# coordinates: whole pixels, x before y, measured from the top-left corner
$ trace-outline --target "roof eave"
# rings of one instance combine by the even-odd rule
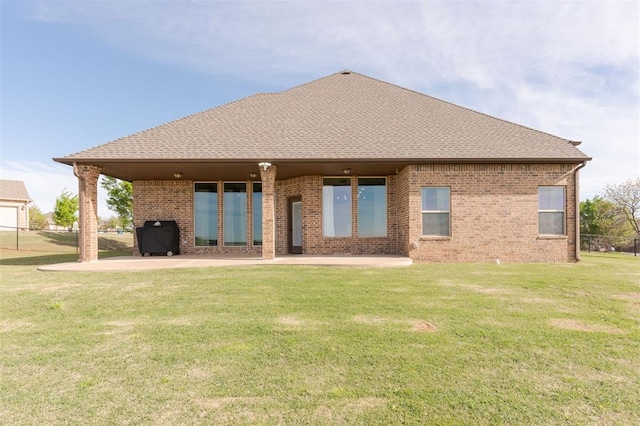
[[[173,158],[129,158],[125,159],[113,158],[53,158],[53,161],[69,165],[76,163],[88,164],[111,163],[226,163],[258,163],[264,161],[287,163],[312,163],[325,162],[330,163],[339,162],[370,163],[374,162],[409,163],[530,163],[579,163],[591,161],[593,157],[576,157],[524,158],[454,158],[375,158],[274,158],[265,156],[260,158],[235,158],[213,159]]]

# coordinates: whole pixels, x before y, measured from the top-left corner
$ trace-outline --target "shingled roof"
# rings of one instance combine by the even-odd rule
[[[9,180],[0,180],[0,199],[4,200],[19,201],[23,201],[27,202],[32,200],[31,199],[28,193],[25,185],[23,181]]]
[[[277,93],[258,94],[192,115],[83,151],[53,160],[68,164],[75,162],[102,164],[125,161],[158,162],[178,161],[243,162],[270,161],[274,162],[311,161],[401,161],[420,162],[453,161],[581,162],[590,159],[574,146],[578,143],[496,118],[407,89],[353,72],[344,71]]]

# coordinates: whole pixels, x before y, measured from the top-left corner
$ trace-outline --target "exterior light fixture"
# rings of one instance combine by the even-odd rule
[[[351,169],[349,168],[345,168],[342,170],[345,175],[347,175],[351,173]]]
[[[177,172],[173,174],[174,178],[180,179],[181,177],[182,179],[183,173],[179,172],[178,172]]]
[[[271,163],[267,162],[261,162],[260,164],[259,162],[259,167],[263,169],[262,170],[266,172],[271,166]]]
[[[255,173],[251,173],[249,174],[250,178],[255,179],[257,176],[257,174]]]

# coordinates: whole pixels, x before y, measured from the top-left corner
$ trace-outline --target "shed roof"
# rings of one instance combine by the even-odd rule
[[[25,185],[23,181],[9,180],[0,180],[0,199],[4,200],[19,201],[32,201],[28,193]]]
[[[354,72],[344,71],[277,93],[261,93],[198,113],[55,160],[63,163],[90,162],[96,164],[127,161],[139,162],[204,161],[216,162],[293,161],[411,161],[415,162],[460,161],[582,162],[591,159],[575,147],[578,143],[500,119]]]

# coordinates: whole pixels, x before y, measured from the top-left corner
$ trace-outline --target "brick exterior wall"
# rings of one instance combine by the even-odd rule
[[[351,254],[398,254],[397,241],[396,206],[395,176],[387,176],[387,237],[357,237],[357,176],[348,176],[351,180],[352,208],[351,216],[352,228],[352,237],[323,237],[322,208],[323,176],[307,176],[277,182],[276,193],[276,223],[277,237],[276,254],[288,254],[288,215],[289,201],[291,197],[301,196],[302,202],[303,254],[316,255]]]
[[[417,248],[409,247],[409,255],[414,261],[441,262],[463,261],[482,262],[499,260],[510,262],[560,262],[575,261],[575,198],[574,171],[577,165],[563,164],[429,164],[408,166],[409,244],[417,243]],[[450,186],[450,213],[451,237],[422,237],[421,189],[425,186]],[[566,236],[543,237],[538,235],[538,186],[560,185],[565,187],[566,204],[565,209]]]
[[[98,260],[98,241],[97,184],[101,168],[96,166],[88,165],[79,165],[73,169],[78,177],[79,191],[78,201],[79,205],[79,262],[90,262]]]
[[[133,196],[134,228],[143,226],[144,222],[150,220],[156,221],[175,220],[180,230],[180,253],[199,255],[231,253],[244,253],[262,255],[262,246],[253,246],[253,236],[251,231],[252,207],[251,198],[253,182],[247,180],[247,197],[249,201],[247,215],[247,246],[224,246],[222,233],[223,203],[223,181],[216,181],[218,188],[218,246],[195,246],[194,203],[194,182],[189,180],[161,180],[157,181],[133,181]],[[137,237],[134,232],[134,254],[139,255]]]
[[[499,260],[509,262],[558,262],[575,261],[575,198],[574,171],[577,166],[569,164],[427,164],[407,166],[396,175],[387,176],[387,236],[379,238],[362,238],[357,236],[357,176],[352,176],[352,237],[326,238],[322,236],[322,176],[306,176],[275,182],[275,254],[280,255],[288,253],[288,211],[290,197],[301,197],[303,209],[303,254],[316,255],[341,254],[404,254],[419,262],[453,262],[458,261],[485,262]],[[194,181],[134,181],[134,226],[142,226],[146,220],[176,220],[181,231],[180,252],[186,254],[250,253],[262,256],[262,246],[254,246],[251,225],[252,211],[251,182],[247,180],[247,246],[225,247],[222,242],[222,195],[223,181],[218,182],[218,213],[219,246],[194,247]],[[450,237],[422,237],[421,188],[425,186],[446,186],[451,188]],[[538,237],[538,186],[561,185],[566,188],[566,207],[565,211],[566,235],[557,237]]]
[[[410,167],[406,167],[400,171],[396,177],[396,204],[395,213],[397,220],[397,233],[398,237],[397,242],[397,253],[409,256],[410,245],[409,220],[410,216],[409,207],[409,195],[410,193],[409,180],[412,168]]]
[[[262,257],[265,259],[275,259],[275,192],[277,172],[277,166],[270,165],[266,168],[261,168],[260,172],[262,181]],[[248,228],[252,228],[249,224]]]

